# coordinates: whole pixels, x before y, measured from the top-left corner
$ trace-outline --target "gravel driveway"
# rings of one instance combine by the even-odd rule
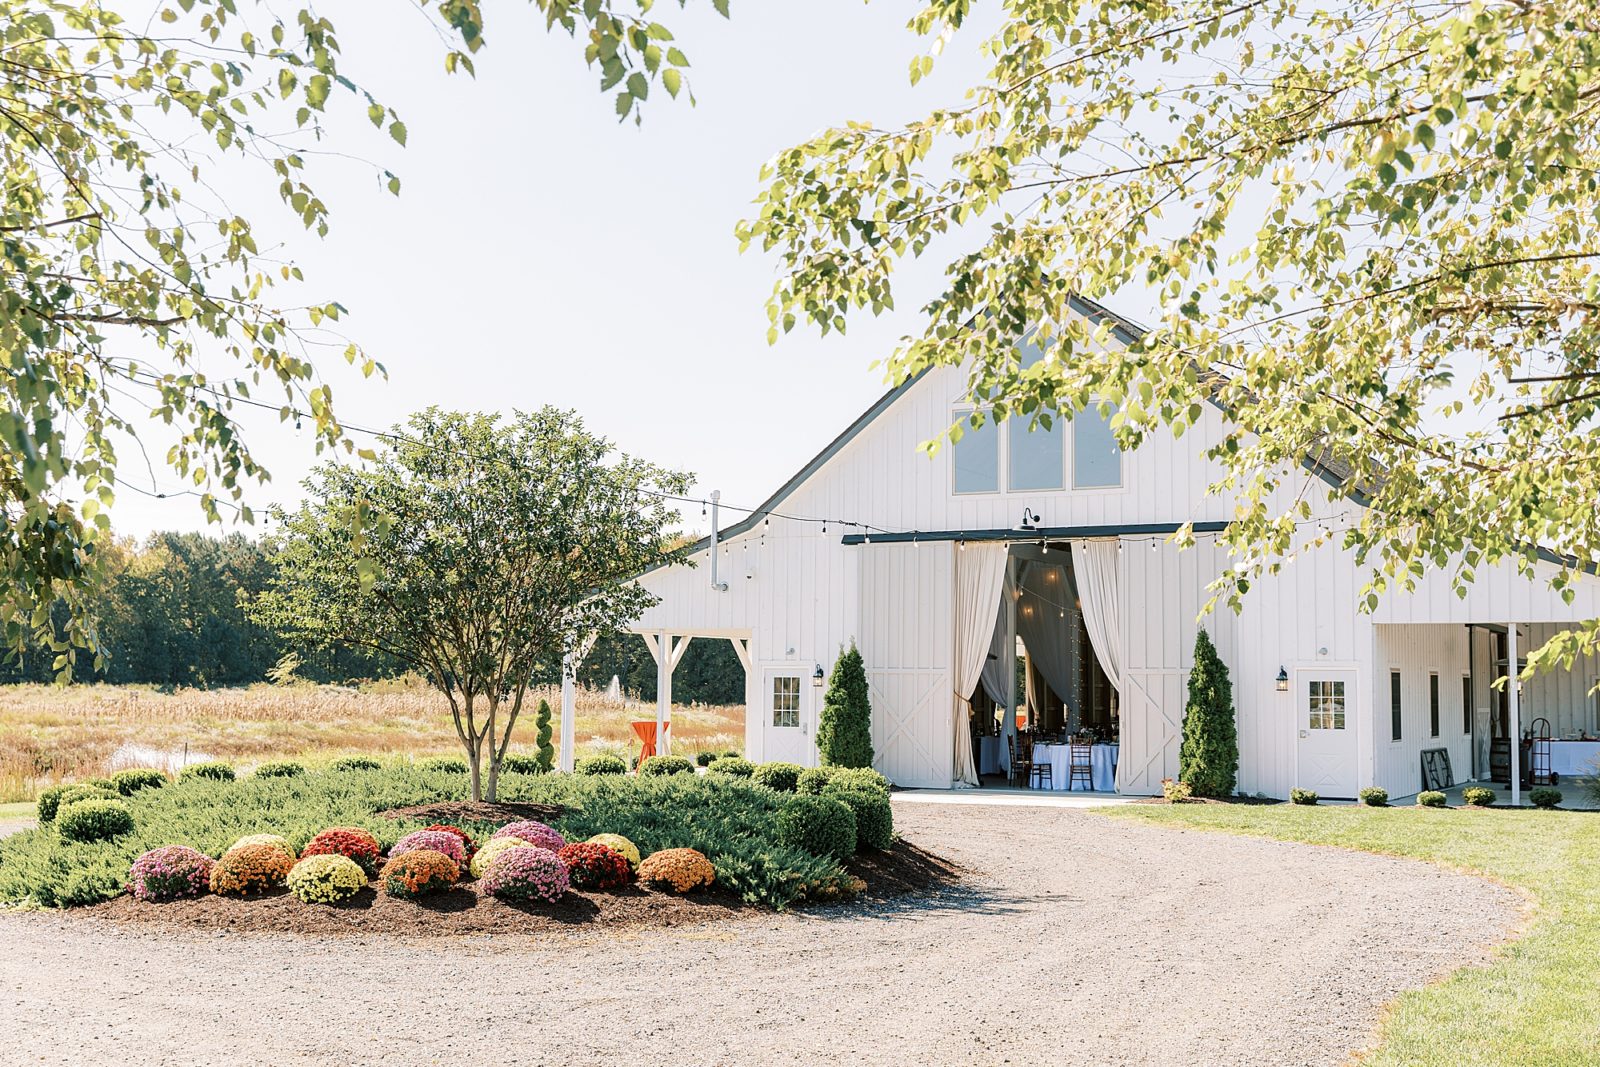
[[[7,1022],[0,1063],[212,1064],[233,1058],[277,1064],[684,1063],[1301,1065],[1338,1063],[1369,1042],[1383,1002],[1474,960],[1518,921],[1519,901],[1511,891],[1420,863],[1307,846],[1135,825],[1075,809],[899,804],[895,816],[904,835],[973,869],[970,885],[933,899],[818,914],[767,916],[612,938],[590,932],[551,937],[404,940],[192,933],[109,925],[65,914],[0,915],[0,1014]]]

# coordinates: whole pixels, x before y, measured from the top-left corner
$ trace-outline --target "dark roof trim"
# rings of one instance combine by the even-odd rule
[[[846,545],[964,541],[981,542],[1008,542],[1031,543],[1039,541],[1074,540],[1128,536],[1171,535],[1183,527],[1181,523],[1145,523],[1137,524],[1060,527],[1043,527],[1031,529],[993,529],[844,535],[841,540]],[[1218,533],[1227,528],[1226,521],[1205,521],[1192,523],[1194,533]]]

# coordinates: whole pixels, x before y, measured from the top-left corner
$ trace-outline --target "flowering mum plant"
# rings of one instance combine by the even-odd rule
[[[469,870],[474,878],[482,878],[495,858],[506,851],[521,848],[533,848],[537,847],[520,838],[514,837],[492,838],[471,860]]]
[[[291,865],[299,858],[298,854],[283,836],[269,833],[247,835],[238,839],[224,852],[224,857],[229,852],[245,847],[256,845],[267,845],[277,848],[283,852]]]
[[[268,843],[257,843],[233,847],[212,866],[209,883],[212,891],[221,894],[245,897],[259,894],[283,884],[294,864],[279,846]]]
[[[420,849],[391,858],[384,866],[380,876],[384,889],[389,895],[412,901],[430,894],[448,890],[458,882],[459,868],[456,862],[445,854],[430,849]]]
[[[632,867],[622,853],[606,845],[589,842],[566,844],[557,855],[567,865],[571,886],[585,890],[609,890],[625,885],[632,879]]]
[[[507,837],[516,837],[536,846],[557,853],[567,842],[560,833],[542,822],[529,820],[507,824],[496,831],[491,840]]]
[[[641,863],[638,874],[640,881],[652,887],[682,894],[703,886],[709,886],[715,881],[715,869],[708,859],[697,850],[686,848],[675,848],[658,851],[649,856]]]
[[[424,828],[427,830],[454,834],[460,838],[469,861],[478,849],[471,835],[461,827],[447,824],[435,824]]]
[[[419,830],[406,835],[399,839],[389,852],[391,858],[411,852],[426,849],[446,855],[457,864],[458,870],[466,867],[468,863],[466,851],[459,837],[448,832],[431,830]]]
[[[172,845],[147,851],[136,859],[130,869],[127,890],[135,899],[148,902],[158,902],[202,895],[207,891],[213,863],[210,857],[188,846]]]
[[[629,839],[619,834],[603,833],[595,835],[588,839],[589,843],[604,845],[622,854],[627,861],[632,871],[637,871],[641,860],[641,854],[639,848]]]
[[[567,866],[554,852],[539,847],[523,847],[504,850],[490,863],[481,883],[484,892],[503,900],[514,901],[538,900],[553,903],[567,893],[570,884]]]
[[[336,904],[351,898],[368,885],[368,875],[354,860],[338,854],[320,854],[301,859],[289,872],[287,880],[289,890],[302,902],[314,904]]]
[[[322,831],[311,839],[301,853],[302,858],[321,855],[332,855],[345,857],[356,863],[369,878],[377,871],[381,846],[377,838],[366,829],[347,827],[335,827]]]

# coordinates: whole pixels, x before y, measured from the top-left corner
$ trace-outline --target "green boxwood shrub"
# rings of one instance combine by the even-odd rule
[[[86,799],[67,804],[60,809],[56,821],[56,830],[64,840],[79,842],[91,842],[111,839],[131,832],[135,826],[131,810],[124,801],[109,799]]]
[[[36,811],[41,824],[54,821],[61,806],[74,800],[95,799],[116,799],[120,794],[80,783],[63,783],[41,791],[36,804]]]
[[[236,773],[233,767],[228,763],[219,761],[208,761],[189,765],[183,768],[178,775],[180,780],[197,779],[204,779],[216,781],[232,781],[236,779]]]
[[[698,767],[708,767],[713,760],[719,758],[719,754],[713,751],[703,750],[696,753],[695,760]]]
[[[116,793],[118,792],[117,785],[115,781],[110,777],[95,776],[83,779],[79,784],[90,786]]]
[[[796,793],[807,795],[820,795],[833,777],[842,772],[844,768],[825,766],[805,769],[796,781]]]
[[[110,778],[121,796],[131,796],[143,789],[163,787],[167,783],[168,777],[163,771],[152,768],[128,768],[114,773]]]
[[[68,806],[90,800],[121,800],[121,794],[114,790],[87,784],[78,784],[67,788],[58,795],[56,816],[58,820]]]
[[[425,772],[440,773],[465,774],[469,768],[464,758],[453,756],[436,756],[423,759],[418,762],[418,767]]]
[[[601,753],[577,761],[574,768],[576,774],[588,776],[625,775],[628,769],[628,762],[617,754]]]
[[[1367,787],[1359,790],[1358,797],[1362,805],[1370,807],[1387,807],[1389,796],[1387,790],[1380,787]]]
[[[691,760],[685,757],[672,755],[656,755],[644,760],[639,767],[639,774],[647,776],[663,776],[694,773],[695,767]]]
[[[1495,791],[1489,787],[1475,786],[1464,789],[1462,794],[1464,802],[1469,806],[1482,807],[1492,806],[1497,799]]]
[[[1546,786],[1541,786],[1532,789],[1529,794],[1529,800],[1536,808],[1545,809],[1554,809],[1563,801],[1563,793],[1558,789]]]
[[[804,850],[818,856],[829,856],[840,859],[850,856],[857,850],[857,825],[852,808],[840,799],[828,796],[796,795],[786,802],[778,818],[779,839],[781,843]]]
[[[1421,792],[1417,795],[1416,802],[1418,806],[1439,808],[1443,808],[1447,806],[1446,794],[1440,791],[1430,790]]]
[[[792,793],[796,791],[798,780],[805,768],[797,764],[785,762],[767,762],[755,767],[750,777],[755,784],[781,792]]]
[[[509,754],[502,758],[501,767],[502,772],[522,774],[538,774],[543,770],[540,759],[537,755]]]
[[[707,768],[709,773],[741,778],[751,778],[756,766],[750,761],[738,756],[722,756],[712,761]]]
[[[335,772],[371,771],[381,769],[381,762],[375,758],[364,755],[351,755],[334,759],[329,764],[329,770]]]
[[[1315,791],[1296,787],[1291,790],[1290,799],[1293,804],[1302,805],[1316,805],[1320,797]]]
[[[839,770],[828,779],[828,786],[858,787],[877,791],[887,798],[891,790],[891,783],[883,774],[871,768],[848,768]],[[823,791],[827,791],[826,786]]]
[[[257,766],[253,773],[255,778],[294,778],[304,776],[307,770],[304,765],[295,761],[282,760],[265,762]]]
[[[891,846],[893,839],[893,823],[891,803],[888,796],[876,789],[858,784],[841,783],[837,779],[825,789],[821,797],[835,799],[847,805],[855,816],[856,832],[856,850],[860,852],[870,850],[886,850]]]

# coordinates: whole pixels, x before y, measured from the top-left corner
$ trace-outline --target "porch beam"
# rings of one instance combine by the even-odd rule
[[[1074,540],[1128,536],[1170,535],[1182,528],[1184,524],[1174,523],[1132,524],[1065,527],[1041,527],[1033,529],[992,529],[892,532],[844,535],[840,542],[847,545],[964,541],[981,542],[997,541],[1026,543],[1035,541]],[[1204,521],[1191,524],[1194,533],[1217,533],[1227,529],[1228,523],[1224,521]]]
[[[751,669],[750,647],[749,638],[728,638],[732,645],[738,658],[748,675]]]

